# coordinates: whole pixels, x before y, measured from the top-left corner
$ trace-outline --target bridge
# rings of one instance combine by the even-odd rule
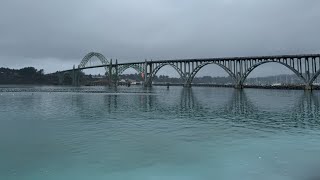
[[[140,74],[144,80],[144,87],[151,87],[154,78],[159,70],[165,66],[171,66],[177,71],[183,81],[184,87],[191,87],[193,80],[198,72],[207,65],[212,64],[217,65],[226,71],[233,80],[234,87],[239,89],[243,88],[244,83],[246,79],[253,70],[262,65],[268,63],[278,63],[290,69],[301,81],[304,85],[306,90],[311,90],[314,82],[320,74],[320,54],[283,55],[277,56],[262,56],[240,57],[205,58],[199,59],[184,59],[147,61],[147,60],[138,62],[118,63],[117,59],[114,63],[112,59],[109,60],[100,53],[92,52],[85,56],[77,67],[75,66],[71,69],[57,72],[59,79],[59,83],[62,83],[65,74],[70,74],[72,79],[72,83],[75,87],[80,85],[80,72],[86,69],[101,68],[101,67],[105,68],[106,73],[108,76],[109,80],[112,84],[117,85],[119,77],[126,69],[133,68]],[[88,66],[88,63],[92,57],[97,57],[102,65]]]

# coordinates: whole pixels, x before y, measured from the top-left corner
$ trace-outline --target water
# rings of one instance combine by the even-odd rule
[[[240,91],[232,89],[195,87],[190,90],[177,87],[155,87],[148,90],[138,87],[111,89],[103,87],[85,87],[81,88],[63,87],[1,87],[0,93],[0,179],[9,180],[71,180],[84,180],[88,179],[97,180],[115,179],[152,180],[165,179],[172,180],[181,179],[186,180],[237,179],[308,180],[320,178],[320,92],[307,93],[303,91],[265,90],[247,89]]]

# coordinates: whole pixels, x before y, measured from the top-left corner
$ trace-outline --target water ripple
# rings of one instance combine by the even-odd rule
[[[0,87],[0,151],[0,179],[152,179],[156,176],[166,179],[186,179],[227,179],[262,179],[299,179],[310,176],[316,176],[315,169],[320,163],[320,132],[320,92],[268,90],[256,90],[252,89],[240,91],[232,89],[216,88],[198,88],[186,89],[172,86],[169,91],[164,87],[145,89],[141,87],[119,88],[91,87],[34,87]]]

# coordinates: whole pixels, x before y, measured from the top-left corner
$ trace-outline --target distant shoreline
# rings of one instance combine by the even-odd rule
[[[304,90],[304,86],[302,85],[296,85],[287,86],[283,85],[275,86],[268,85],[270,86],[249,85],[244,85],[243,89],[268,89],[287,90]],[[67,85],[63,85],[45,84],[0,84],[0,88],[12,88],[12,87],[16,88],[23,87],[42,86],[61,87],[73,87],[75,86]],[[234,88],[234,85],[228,85],[208,84],[192,84],[192,87],[207,87],[226,88]],[[181,86],[182,88],[183,84],[175,83],[168,83],[170,84],[164,83],[154,83],[153,86]],[[313,88],[313,90],[320,90],[320,86],[318,85],[314,85]],[[143,86],[141,85],[131,85],[134,86]],[[94,87],[99,87],[97,86],[91,86]],[[79,86],[82,87],[86,87],[84,86]]]
[[[250,85],[249,85],[245,85],[242,87],[246,88],[255,89],[271,89],[288,90],[304,90],[304,85],[294,85],[288,86],[284,85],[274,86],[269,85],[269,86]],[[192,84],[193,87],[212,87],[229,88],[234,88],[234,85],[226,85],[208,84]],[[155,86],[168,86],[168,84],[160,84],[156,83],[152,85]],[[170,83],[169,86],[183,86],[183,84],[178,84]],[[313,90],[320,90],[320,86],[315,85],[314,87],[313,85]]]

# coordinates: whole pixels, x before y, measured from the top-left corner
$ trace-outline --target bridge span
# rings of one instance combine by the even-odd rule
[[[117,86],[119,77],[126,69],[131,68],[135,69],[144,79],[144,86],[148,87],[152,86],[152,82],[158,71],[165,66],[172,66],[179,74],[184,83],[183,83],[185,87],[191,87],[193,80],[198,72],[207,65],[211,64],[215,64],[225,70],[233,80],[235,88],[242,88],[246,79],[252,71],[261,65],[268,63],[278,63],[288,68],[303,82],[306,90],[311,90],[314,82],[320,74],[320,54],[283,55],[277,56],[262,56],[240,57],[205,58],[199,59],[185,59],[163,60],[150,61],[146,60],[138,62],[120,63],[116,59],[114,63],[112,59],[109,60],[99,53],[91,52],[84,57],[78,66],[75,66],[71,69],[57,72],[59,78],[59,82],[63,82],[64,75],[68,73],[71,74],[72,80],[72,84],[76,86],[80,85],[80,77],[79,75],[82,70],[104,67],[110,82]],[[97,57],[100,61],[102,65],[88,66],[88,62],[92,57]]]

